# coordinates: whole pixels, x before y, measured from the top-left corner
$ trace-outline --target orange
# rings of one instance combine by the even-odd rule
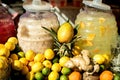
[[[82,76],[80,72],[74,71],[68,76],[69,80],[82,80]]]
[[[100,80],[113,80],[114,75],[113,74],[111,71],[107,70],[103,71],[100,75]]]

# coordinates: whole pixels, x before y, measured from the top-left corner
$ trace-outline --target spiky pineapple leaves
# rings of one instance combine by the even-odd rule
[[[57,37],[57,32],[55,30],[51,28],[52,29],[45,28],[47,27],[41,27],[44,29],[49,32],[52,37],[53,37],[54,43],[53,49],[56,53],[58,55],[61,57],[64,56],[72,57],[73,56],[72,51],[73,46],[74,48],[74,43],[82,37],[80,36],[75,35],[77,34],[77,32],[78,24],[74,29],[74,36],[73,36],[71,41],[66,43],[66,42],[63,43],[59,42],[58,38]],[[66,33],[66,35],[67,35],[67,34]]]

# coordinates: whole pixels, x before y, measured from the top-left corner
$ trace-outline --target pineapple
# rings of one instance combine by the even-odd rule
[[[76,36],[74,31],[74,34],[71,41],[67,42],[62,42],[64,43],[59,42],[57,35],[57,31],[56,33],[52,28],[50,29],[46,29],[48,28],[42,27],[49,32],[50,32],[50,33],[54,40],[54,44],[53,49],[57,54],[58,56],[59,54],[59,58],[60,57],[64,56],[73,57],[73,52],[74,48],[73,50],[75,41],[78,41],[76,40],[80,39],[81,36]],[[73,29],[75,32],[76,29],[77,28]],[[66,33],[66,35],[67,35],[67,34]]]
[[[112,53],[115,54],[113,56],[113,60],[112,58],[111,63],[112,67],[111,68],[113,72],[120,72],[120,45],[119,40],[120,42],[120,37],[118,37],[118,40],[117,47],[112,49]]]

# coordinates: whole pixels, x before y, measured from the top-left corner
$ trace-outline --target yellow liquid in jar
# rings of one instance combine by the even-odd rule
[[[106,54],[110,56],[111,58],[112,54],[111,51],[111,47],[115,47],[117,42],[117,35],[118,37],[117,28],[116,21],[114,15],[113,15],[109,13],[102,12],[92,11],[83,11],[79,13],[75,22],[76,25],[79,25],[78,32],[79,33],[76,35],[81,35],[81,39],[77,42],[74,44],[80,46],[81,49],[86,49],[90,51],[91,55],[91,57],[95,55],[96,54]]]

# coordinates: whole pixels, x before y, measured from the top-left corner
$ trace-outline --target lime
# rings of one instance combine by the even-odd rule
[[[55,71],[52,71],[48,76],[48,80],[58,80],[59,78],[59,73]]]
[[[61,75],[60,78],[60,80],[68,80],[68,77],[65,75]]]
[[[25,57],[25,53],[21,51],[17,53],[20,58]]]
[[[50,68],[45,67],[45,68],[42,69],[42,74],[46,76],[47,75],[50,73]]]
[[[58,63],[59,62],[59,58],[57,57],[55,57],[52,61],[53,65],[54,63]]]
[[[51,66],[53,67],[51,68],[53,71],[60,72],[61,68],[61,65],[59,63],[55,63]]]
[[[35,75],[35,79],[38,80],[44,80],[44,77],[42,73],[40,72],[36,72]]]
[[[120,80],[120,76],[116,75],[114,76],[114,80]]]
[[[71,73],[71,69],[66,67],[63,67],[61,71],[62,74],[66,75]]]
[[[55,54],[53,50],[51,49],[46,49],[44,53],[45,58],[50,60],[54,58]]]

